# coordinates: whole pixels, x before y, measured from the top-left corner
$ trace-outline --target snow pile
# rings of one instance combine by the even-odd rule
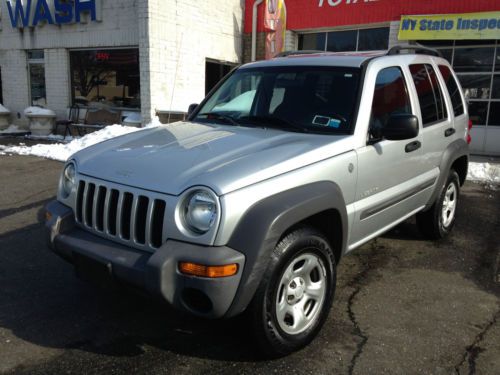
[[[469,169],[467,179],[473,181],[485,182],[489,184],[500,184],[500,164],[485,163],[469,162]]]
[[[74,138],[70,143],[44,144],[37,144],[30,147],[23,144],[16,146],[4,146],[0,145],[0,155],[12,154],[38,156],[40,157],[62,161],[66,161],[71,155],[82,149],[111,138],[137,131],[144,128],[138,128],[119,125],[110,125],[100,130],[88,134],[80,138]],[[156,121],[146,127],[154,127],[159,125],[159,121]]]
[[[24,133],[28,132],[27,131],[27,130],[19,128],[18,126],[14,125],[10,125],[9,127],[5,129],[0,131],[0,135],[3,134]],[[0,109],[0,114],[1,112],[1,108]],[[1,107],[1,104],[0,106]]]
[[[142,117],[140,113],[136,112],[132,112],[128,114],[123,121],[126,123],[141,123],[142,119]]]
[[[10,111],[5,107],[1,104],[0,105],[0,114],[10,114]]]
[[[49,109],[33,106],[29,107],[24,110],[24,114],[27,116],[56,116],[55,112]]]

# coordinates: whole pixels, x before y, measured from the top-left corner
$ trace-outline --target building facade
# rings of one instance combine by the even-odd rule
[[[232,66],[241,62],[242,48],[241,38],[244,4],[237,0],[226,0],[198,2],[187,0],[0,0],[0,103],[11,110],[14,123],[25,126],[27,122],[22,111],[28,106],[37,105],[52,109],[61,118],[67,116],[68,108],[76,104],[82,108],[103,107],[119,110],[123,113],[140,112],[143,124],[149,122],[156,113],[186,112],[189,104],[201,101],[210,87]]]
[[[438,49],[454,68],[469,101],[469,110],[473,125],[471,150],[477,154],[500,155],[500,0],[421,0],[417,1],[395,0],[267,0],[257,6],[256,58],[260,59],[276,47],[272,39],[280,38],[280,30],[285,29],[283,49],[290,50],[349,51],[384,50],[398,44],[418,43]],[[251,60],[251,41],[254,0],[248,0],[245,12],[244,61]],[[286,11],[284,25],[268,24],[273,17],[273,10],[279,8],[279,3]]]

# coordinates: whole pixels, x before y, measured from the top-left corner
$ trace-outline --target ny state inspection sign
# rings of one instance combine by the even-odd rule
[[[482,12],[480,13],[452,14],[436,15],[426,15],[402,16],[401,19],[398,40],[447,40],[478,39],[500,39],[500,12]]]

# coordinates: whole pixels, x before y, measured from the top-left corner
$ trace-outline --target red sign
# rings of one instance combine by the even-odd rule
[[[349,25],[358,25],[399,20],[402,15],[463,13],[491,11],[500,11],[500,0],[380,0],[294,0],[286,2],[287,12],[287,30],[311,30],[321,28],[330,28]],[[252,25],[252,11],[255,0],[246,0],[245,23],[245,32],[250,33]],[[264,13],[266,1],[259,6],[258,31],[264,32]]]
[[[103,61],[108,61],[110,58],[110,53],[104,52],[97,52],[96,55],[96,60]]]

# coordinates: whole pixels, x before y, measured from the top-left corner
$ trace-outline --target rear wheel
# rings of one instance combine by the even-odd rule
[[[454,225],[456,216],[456,212],[458,205],[460,185],[458,175],[455,170],[450,170],[448,177],[440,193],[438,198],[432,207],[427,211],[417,214],[417,224],[421,232],[427,237],[431,239],[438,239],[443,238],[450,233]]]
[[[275,357],[285,355],[304,347],[316,336],[327,318],[333,300],[335,285],[335,262],[332,250],[326,238],[313,228],[305,227],[294,231],[288,235],[276,246],[268,269],[258,289],[250,307],[251,311],[255,335],[259,343],[259,347],[266,356]]]

